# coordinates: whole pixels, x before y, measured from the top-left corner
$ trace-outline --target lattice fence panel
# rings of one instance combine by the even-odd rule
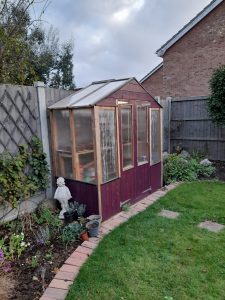
[[[8,151],[12,154],[15,154],[18,150],[18,146],[22,144],[30,145],[30,142],[33,135],[36,135],[40,137],[40,123],[38,105],[37,93],[36,88],[32,87],[22,86],[0,85],[0,153],[3,153],[4,151]]]

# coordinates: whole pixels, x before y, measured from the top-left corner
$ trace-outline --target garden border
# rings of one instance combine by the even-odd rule
[[[106,221],[104,221],[101,225],[98,237],[93,238],[89,238],[89,240],[82,243],[70,256],[65,262],[59,270],[45,291],[40,300],[64,300],[68,293],[70,286],[74,280],[77,276],[81,267],[86,261],[91,254],[98,245],[102,238],[109,233],[118,226],[140,212],[144,211],[144,210],[170,191],[181,183],[173,183],[155,192],[144,198],[130,207],[129,212],[122,211]]]

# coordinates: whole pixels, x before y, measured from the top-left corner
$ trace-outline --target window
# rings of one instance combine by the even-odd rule
[[[133,136],[132,123],[132,110],[131,106],[129,107],[122,107],[121,110],[121,125],[122,151],[123,169],[126,169],[130,167],[133,167]]]
[[[69,114],[69,110],[55,110],[54,113],[54,117],[56,124],[56,164],[57,162],[56,169],[56,175],[68,178],[73,178],[72,159],[71,148],[70,129]]]
[[[151,129],[151,152],[150,150],[151,158],[151,164],[155,164],[161,161],[161,135],[160,116],[160,109],[151,109],[151,125],[150,123]]]
[[[96,178],[95,165],[94,152],[93,137],[92,114],[92,109],[78,109],[74,111],[75,136],[76,150],[76,179],[86,182],[95,183]]]
[[[115,109],[109,108],[101,108],[99,111],[99,115],[100,137],[101,160],[102,166],[102,181],[103,183],[113,179],[117,177],[118,169],[117,155],[116,134],[116,116]]]
[[[147,124],[148,116],[147,114],[148,110],[147,106],[138,106],[137,109],[137,155],[138,163],[139,165],[147,162],[148,160],[148,133]]]

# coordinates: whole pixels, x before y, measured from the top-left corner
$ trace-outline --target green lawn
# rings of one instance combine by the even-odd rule
[[[207,219],[214,220],[225,225],[225,184],[220,182],[196,182],[183,184],[169,193],[145,211],[132,218],[128,222],[123,224],[103,239],[97,249],[81,269],[66,299],[71,300],[115,300],[141,299],[152,300],[157,299],[184,300],[189,299],[220,300],[225,299],[225,229],[218,233],[212,233],[197,227],[200,222]],[[178,219],[172,220],[157,216],[157,214],[162,208],[176,211],[181,213]]]

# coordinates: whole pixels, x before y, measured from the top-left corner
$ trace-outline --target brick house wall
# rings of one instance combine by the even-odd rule
[[[162,66],[157,70],[149,77],[144,81],[142,83],[143,87],[154,97],[157,96],[161,96],[163,93],[163,66]]]
[[[213,71],[221,65],[225,63],[225,1],[224,1],[211,12],[170,48],[165,53],[163,57],[164,69],[164,92],[163,96],[183,97],[188,96],[204,96],[209,94],[209,81],[212,75]]]
[[[153,95],[161,96],[164,99],[169,96],[174,97],[205,96],[209,95],[209,81],[214,70],[220,66],[225,64],[225,1],[223,1],[198,23],[166,51],[163,56],[163,67],[154,73],[141,84]]]

